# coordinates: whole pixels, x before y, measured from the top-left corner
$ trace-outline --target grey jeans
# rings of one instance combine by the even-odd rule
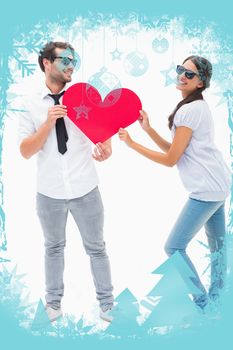
[[[46,304],[56,309],[60,307],[61,300],[64,293],[63,273],[64,271],[64,250],[66,243],[66,225],[68,213],[70,211],[79,229],[85,250],[90,258],[91,270],[98,300],[102,309],[105,310],[113,305],[113,299],[110,266],[108,257],[106,253],[105,244],[103,237],[104,211],[102,202],[98,187],[81,197],[69,200],[50,198],[37,192],[37,211],[44,235],[45,245],[45,271],[46,293]]]

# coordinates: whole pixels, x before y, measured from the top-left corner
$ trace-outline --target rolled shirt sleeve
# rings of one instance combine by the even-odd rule
[[[27,107],[25,100],[24,100],[21,105],[20,112],[19,111],[18,130],[18,145],[20,145],[23,140],[24,139],[30,136],[36,132],[36,128],[30,113]]]

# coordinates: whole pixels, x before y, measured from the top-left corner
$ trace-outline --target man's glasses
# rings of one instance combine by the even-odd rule
[[[183,75],[181,74],[185,73],[185,77],[188,79],[193,79],[195,75],[196,76],[199,76],[199,74],[187,69],[181,65],[177,65],[176,69],[176,73],[179,75]]]
[[[74,66],[72,67],[75,67],[78,61],[77,59],[70,58],[68,57],[56,56],[54,57],[53,58],[53,62],[56,59],[60,59],[62,64],[67,67],[71,64]]]

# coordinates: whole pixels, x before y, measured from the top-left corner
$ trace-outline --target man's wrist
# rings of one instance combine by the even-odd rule
[[[43,125],[44,125],[45,128],[50,131],[54,126],[56,124],[54,122],[47,120],[46,120]]]

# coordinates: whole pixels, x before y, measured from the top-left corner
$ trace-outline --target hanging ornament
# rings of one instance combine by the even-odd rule
[[[115,39],[115,48],[114,50],[110,52],[113,61],[116,60],[121,60],[121,55],[122,57],[123,52],[119,51],[118,48],[118,29],[116,24],[114,31]]]
[[[113,62],[115,60],[121,60],[121,55],[122,57],[123,52],[120,52],[117,47],[116,47],[114,51],[110,52],[111,56],[112,54],[112,58]]]
[[[133,51],[135,52],[131,52],[125,57],[124,62],[124,68],[126,72],[130,75],[135,76],[135,77],[143,75],[147,70],[149,66],[149,62],[147,58],[143,53],[138,51]]]
[[[165,78],[165,87],[171,85],[171,84],[175,84],[177,81],[176,65],[172,62],[169,67],[168,69],[164,70],[161,71],[161,72]]]
[[[169,47],[169,43],[167,39],[166,38],[161,36],[162,37],[157,37],[153,40],[152,45],[153,50],[157,53],[161,54],[167,51]]]
[[[110,92],[110,91],[121,88],[121,84],[120,81],[117,76],[110,72],[108,70],[104,65],[100,70],[100,71],[91,76],[88,80],[88,83],[96,88],[99,92],[102,98],[102,101]],[[118,99],[120,96],[120,91],[119,89],[119,93],[113,94],[110,95],[107,102],[107,106],[114,104]],[[97,104],[101,101],[92,101]],[[89,95],[88,90],[87,92],[89,97],[92,98]]]

